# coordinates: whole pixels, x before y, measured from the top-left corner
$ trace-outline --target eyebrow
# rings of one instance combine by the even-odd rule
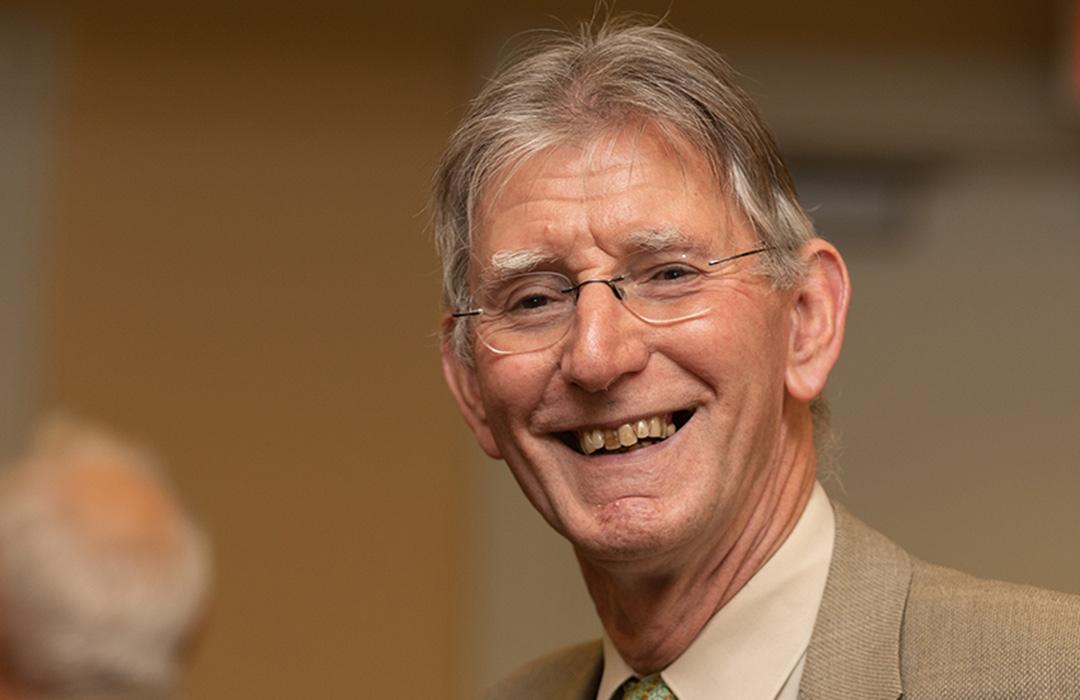
[[[559,258],[549,251],[541,249],[500,250],[492,255],[487,266],[480,275],[482,285],[496,284],[510,277],[532,271],[544,264],[556,262]],[[632,232],[626,236],[626,244],[631,251],[638,252],[658,253],[673,249],[691,249],[696,250],[702,248],[701,243],[673,227],[658,229],[645,229]]]
[[[492,255],[489,264],[481,274],[481,279],[484,284],[490,284],[499,282],[515,275],[533,271],[542,264],[552,262],[556,259],[551,253],[540,249],[523,249],[498,251]]]
[[[657,253],[672,249],[701,249],[701,242],[693,239],[673,227],[659,229],[647,229],[633,232],[627,236],[627,241],[631,249],[641,252]]]

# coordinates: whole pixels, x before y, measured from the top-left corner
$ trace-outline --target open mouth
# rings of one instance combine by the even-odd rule
[[[683,427],[693,414],[693,410],[682,410],[671,413],[646,417],[612,428],[596,428],[556,433],[557,437],[570,448],[584,455],[594,456],[627,452],[643,448],[660,442],[670,437]]]

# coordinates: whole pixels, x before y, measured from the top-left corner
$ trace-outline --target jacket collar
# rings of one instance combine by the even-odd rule
[[[810,643],[799,695],[801,700],[821,700],[856,697],[868,700],[895,700],[902,695],[900,668],[900,634],[912,569],[911,559],[903,550],[834,503],[836,519],[836,538],[826,586]]]

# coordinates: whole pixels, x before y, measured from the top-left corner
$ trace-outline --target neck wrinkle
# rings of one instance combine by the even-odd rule
[[[706,561],[691,563],[666,575],[615,575],[579,557],[579,562],[589,591],[606,632],[624,660],[638,673],[646,675],[662,671],[687,649],[714,614],[730,601],[781,546],[796,525],[811,495],[815,478],[815,456],[808,412],[805,421],[796,419],[788,454],[777,454],[776,465],[735,520],[731,529],[710,556],[719,553],[711,567]]]

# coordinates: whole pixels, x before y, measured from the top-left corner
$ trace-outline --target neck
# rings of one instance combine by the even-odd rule
[[[672,563],[660,571],[626,574],[579,558],[584,578],[606,632],[626,662],[638,673],[649,674],[665,669],[687,649],[713,615],[731,600],[780,547],[794,528],[810,497],[815,479],[815,459],[809,415],[794,422],[788,436],[796,435],[800,438],[789,442],[793,447],[779,452],[773,466],[754,488],[716,547],[698,560]]]

